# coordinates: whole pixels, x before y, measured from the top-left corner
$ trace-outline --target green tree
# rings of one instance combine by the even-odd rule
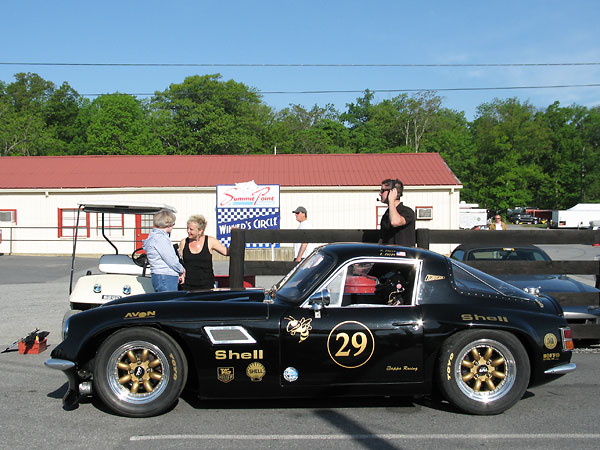
[[[547,176],[540,167],[540,163],[548,153],[550,146],[549,136],[542,121],[537,118],[535,108],[527,103],[522,104],[515,98],[504,100],[495,99],[492,103],[480,105],[478,115],[471,127],[474,143],[477,149],[477,171],[471,175],[471,181],[477,202],[490,208],[505,209],[519,205],[533,205],[536,201],[536,187],[544,185],[548,182]]]
[[[597,109],[589,111],[584,107],[575,105],[568,107],[561,107],[559,102],[555,102],[546,111],[543,117],[551,131],[552,153],[543,161],[543,169],[545,173],[552,174],[552,182],[547,189],[548,201],[554,208],[561,209],[568,208],[580,202],[594,202],[598,200],[599,154],[598,130],[600,126],[600,119]]]
[[[53,91],[55,85],[44,80],[36,74],[26,73],[15,74],[16,81],[7,85],[3,83],[0,88],[0,144],[3,156],[18,155],[26,156],[33,155],[43,155],[51,153],[56,146],[57,142],[52,134],[48,129],[44,120],[43,109],[44,104]]]
[[[588,113],[581,123],[581,135],[584,146],[582,150],[584,162],[583,163],[584,167],[582,183],[582,202],[596,202],[600,201],[600,107],[596,107],[589,110]]]
[[[461,199],[470,202],[481,201],[477,198],[476,191],[471,182],[472,176],[477,173],[477,152],[472,140],[468,122],[465,117],[464,113],[451,110],[442,107],[437,114],[432,116],[429,131],[423,136],[422,148],[423,152],[437,152],[442,156],[450,168],[463,184],[463,189],[461,193]]]
[[[390,100],[385,100],[377,104],[373,104],[373,93],[367,90],[362,98],[357,99],[356,103],[347,104],[348,110],[340,116],[349,126],[352,132],[352,140],[356,152],[361,152],[420,151],[421,142],[429,128],[432,121],[439,111],[441,104],[441,98],[432,91],[425,91],[419,92],[410,97],[406,94],[402,94]]]
[[[240,154],[265,152],[264,142],[266,127],[270,119],[271,110],[261,102],[260,97],[254,90],[232,80],[223,83],[220,74],[212,75],[187,77],[182,84],[172,84],[166,91],[156,93],[151,103],[157,129],[164,147],[168,153],[181,154]]]
[[[82,136],[85,132],[78,119],[83,102],[81,96],[65,82],[59,88],[54,90],[48,97],[42,108],[43,115],[46,125],[56,140],[56,147],[53,149],[52,154],[68,154],[70,146],[78,136]]]
[[[309,111],[300,105],[290,105],[290,107],[282,110],[275,114],[272,122],[269,127],[270,131],[270,139],[277,148],[277,153],[333,153],[343,151],[348,144],[348,130],[339,120],[339,114],[330,104],[322,108],[316,105]]]
[[[89,125],[87,129],[87,144],[86,154],[114,155],[119,154],[158,154],[162,153],[161,141],[152,132],[148,116],[145,112],[140,101],[129,95],[116,93],[98,96],[90,105]]]
[[[378,109],[378,105],[373,103],[374,93],[367,89],[364,93],[363,97],[358,98],[356,103],[351,103],[346,105],[347,111],[340,115],[340,119],[349,127],[350,142],[350,149],[355,153],[369,153],[384,152],[388,147],[378,125],[379,120],[373,120],[377,113]]]

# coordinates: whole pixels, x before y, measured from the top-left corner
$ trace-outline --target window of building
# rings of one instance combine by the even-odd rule
[[[58,237],[73,237],[77,223],[78,208],[58,208]],[[81,212],[83,213],[79,214],[78,236],[83,237],[90,237],[90,214]]]
[[[124,236],[124,214],[104,213],[96,213],[96,235],[101,236],[102,234],[102,227],[103,215],[104,217],[104,227],[105,235],[115,237]]]
[[[3,222],[16,224],[17,220],[17,216],[16,209],[0,209],[0,222]]]

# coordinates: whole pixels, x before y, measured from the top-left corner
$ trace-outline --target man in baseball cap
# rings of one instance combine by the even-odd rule
[[[307,256],[311,253],[316,246],[315,244],[310,244],[305,242],[303,243],[294,243],[294,261],[299,262],[303,260]],[[303,206],[299,206],[293,211],[299,224],[298,229],[311,229],[312,227],[307,219],[307,210]]]

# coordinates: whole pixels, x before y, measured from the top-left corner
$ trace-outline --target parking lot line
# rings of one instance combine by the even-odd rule
[[[171,435],[157,435],[131,436],[129,441],[186,440],[223,440],[270,441],[279,440],[283,441],[306,440],[383,440],[435,440],[446,441],[472,439],[472,434],[353,434],[297,435],[299,434],[281,435],[269,434],[247,435],[183,434],[175,434]],[[558,433],[552,434],[540,433],[538,434],[478,434],[478,439],[482,441],[489,440],[506,440],[510,439],[525,440],[536,440],[540,439],[551,440],[563,440],[567,439],[588,440],[600,439],[600,434],[580,433]]]

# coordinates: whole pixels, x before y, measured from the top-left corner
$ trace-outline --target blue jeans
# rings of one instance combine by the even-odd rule
[[[156,292],[174,291],[178,291],[178,282],[179,278],[178,276],[159,274],[152,274],[152,284]]]

